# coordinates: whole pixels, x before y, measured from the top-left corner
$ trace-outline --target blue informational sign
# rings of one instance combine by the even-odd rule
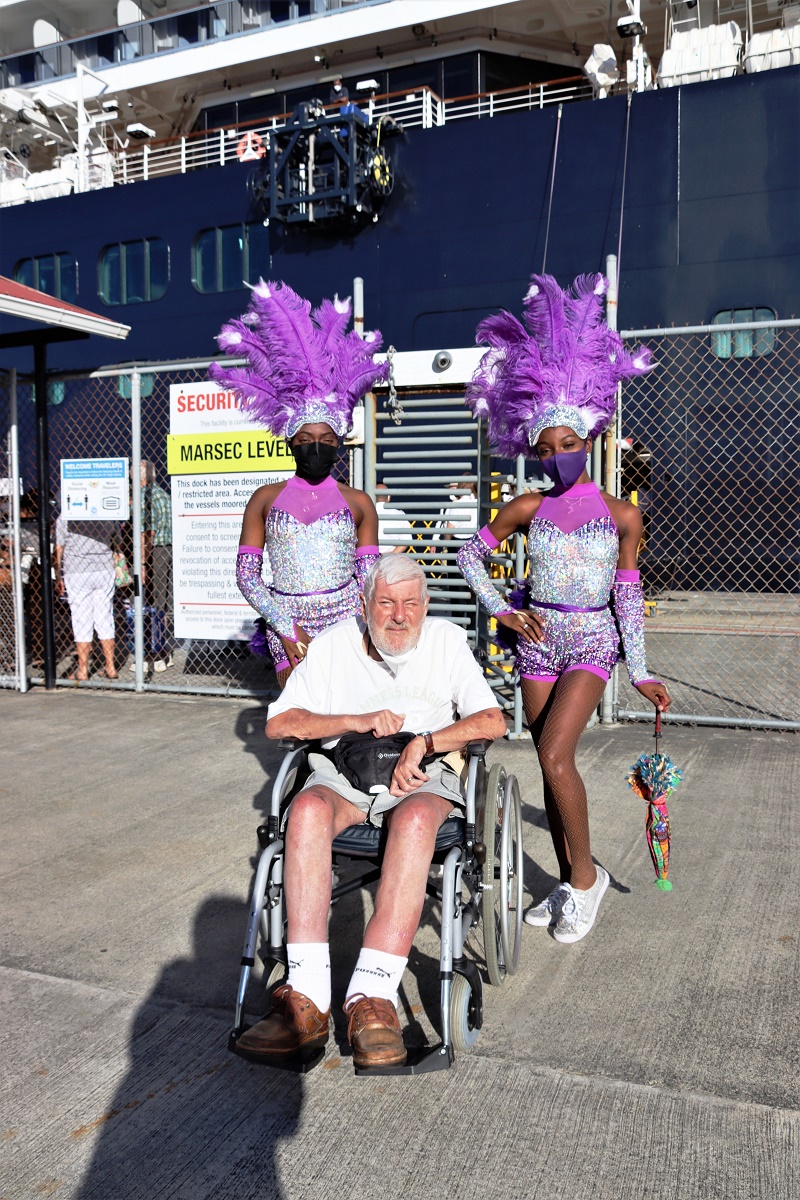
[[[61,516],[68,520],[103,520],[112,521],[129,520],[130,511],[129,458],[118,458],[61,460]]]

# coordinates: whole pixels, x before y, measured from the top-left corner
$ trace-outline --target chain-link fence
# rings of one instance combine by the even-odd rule
[[[275,679],[270,660],[252,653],[241,631],[254,632],[255,615],[238,594],[235,583],[236,544],[249,485],[264,481],[244,474],[224,515],[210,512],[208,502],[197,502],[197,556],[185,569],[203,602],[208,600],[207,569],[198,563],[213,541],[214,584],[228,606],[243,610],[234,636],[176,636],[173,590],[172,476],[168,473],[167,441],[170,430],[170,389],[174,384],[191,396],[193,387],[208,380],[207,362],[139,368],[139,422],[132,418],[132,370],[99,371],[90,375],[50,375],[48,379],[50,511],[56,683],[125,689],[136,687],[133,490],[130,479],[135,422],[140,432],[140,497],[143,622],[142,675],[145,689],[200,693],[262,695],[274,691]],[[29,681],[42,684],[45,650],[41,564],[38,548],[38,511],[35,388],[31,378],[19,376],[17,386],[22,532],[33,540],[23,597]],[[0,497],[6,527],[0,564],[0,681],[14,687],[14,610],[10,579],[4,584],[10,545],[6,498]],[[351,482],[350,451],[344,450],[335,468],[335,477]],[[208,477],[191,475],[195,495],[214,494]],[[5,463],[9,438],[4,436],[1,445],[0,480],[9,478]],[[8,381],[0,396],[3,413],[8,411]],[[125,479],[114,484],[113,472],[124,471]],[[77,476],[63,475],[75,462]],[[81,465],[92,459],[91,471]]]
[[[796,522],[800,468],[800,321],[719,325],[672,330],[628,331],[623,336],[649,345],[658,366],[650,375],[627,384],[623,390],[621,493],[640,504],[645,530],[640,562],[647,602],[648,666],[667,681],[674,696],[673,713],[677,719],[710,723],[800,728],[800,689],[796,665],[800,642],[800,550]],[[621,677],[619,687],[619,716],[641,716],[642,700]]]

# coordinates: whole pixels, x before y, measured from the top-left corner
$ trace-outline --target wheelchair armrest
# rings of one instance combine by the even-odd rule
[[[308,748],[309,743],[300,738],[287,737],[279,740],[278,744],[279,748],[285,751],[296,751]]]
[[[493,743],[488,739],[470,741],[466,747],[465,752],[467,758],[476,757],[480,759],[484,759],[488,750]]]

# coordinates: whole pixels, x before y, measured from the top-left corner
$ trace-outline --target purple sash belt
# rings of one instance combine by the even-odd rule
[[[293,597],[315,596],[329,594],[333,594],[348,587],[350,584],[356,581],[352,578],[334,588],[326,589],[315,591],[309,591],[298,593],[287,592],[272,586],[271,590],[279,595]]]
[[[531,599],[530,606],[552,610],[564,613],[579,613],[600,612],[605,610],[609,606],[605,605],[594,607],[580,607],[556,603],[550,603]]]

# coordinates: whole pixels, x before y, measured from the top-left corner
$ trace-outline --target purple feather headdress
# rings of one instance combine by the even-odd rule
[[[484,320],[476,330],[476,343],[490,346],[466,390],[466,401],[476,417],[487,421],[490,442],[501,456],[530,455],[543,429],[565,424],[583,438],[594,437],[610,425],[615,412],[617,386],[622,379],[648,372],[653,366],[648,348],[628,351],[617,333],[606,326],[602,303],[609,284],[601,274],[579,275],[568,291],[563,291],[551,275],[534,275],[524,302],[523,323],[505,310]]]
[[[324,300],[316,310],[285,283],[260,281],[253,289],[248,312],[224,325],[217,339],[221,349],[248,362],[245,367],[228,367],[212,362],[208,373],[215,382],[238,393],[241,409],[276,435],[290,438],[306,423],[326,423],[341,437],[351,428],[353,409],[364,394],[388,375],[388,364],[373,361],[382,344],[380,332],[367,333],[363,339],[353,330],[346,332],[351,316],[350,300]]]

